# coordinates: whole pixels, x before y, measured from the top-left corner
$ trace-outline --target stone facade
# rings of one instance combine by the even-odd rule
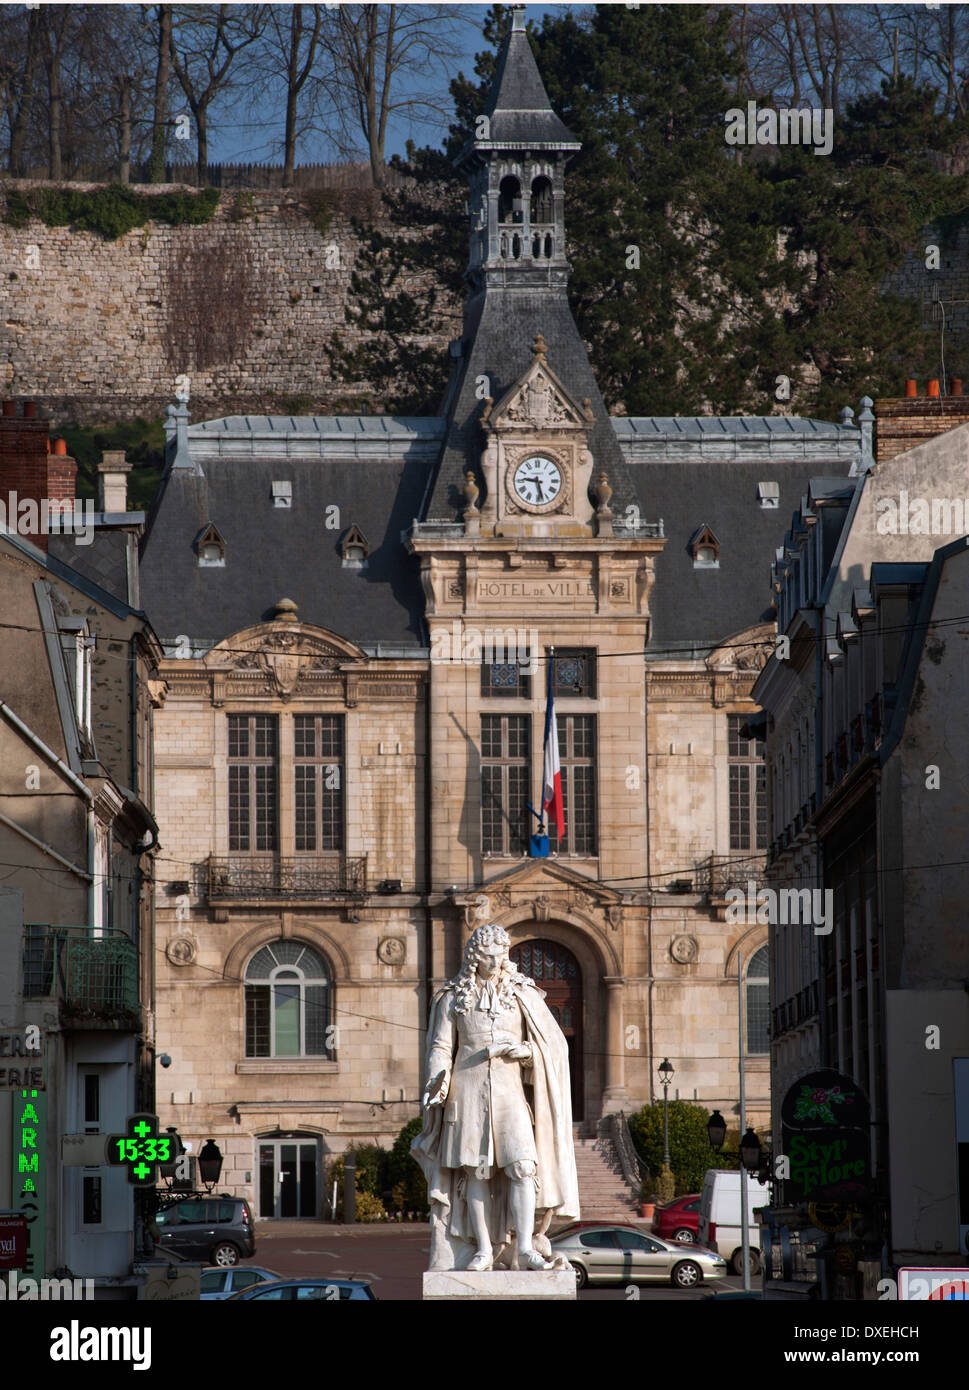
[[[170,883],[157,904],[159,1031],[174,1063],[160,1078],[159,1106],[185,1138],[213,1136],[226,1158],[222,1187],[249,1197],[261,1215],[272,1215],[258,1189],[253,1137],[298,1131],[320,1147],[312,1214],[320,1209],[322,1160],[353,1142],[391,1140],[414,1111],[420,1081],[423,915],[413,891],[380,897],[380,881],[396,880],[411,889],[423,870],[424,836],[419,789],[425,775],[426,663],[371,663],[347,640],[296,621],[282,604],[280,620],[232,635],[198,660],[167,660],[161,668],[169,692],[157,725],[156,766]],[[366,860],[359,893],[288,891],[283,882],[245,880],[229,844],[228,716],[250,711],[278,720],[279,853],[287,862],[294,858],[294,720],[304,713],[337,715],[344,720],[345,740],[340,772],[347,788],[345,861]],[[288,1057],[247,1056],[243,981],[248,963],[263,946],[279,942],[305,944],[324,958],[331,974],[325,1027],[325,1055]],[[302,869],[315,872],[325,860],[303,855]]]
[[[332,409],[336,403],[359,398],[367,388],[330,377],[326,352],[335,331],[352,347],[359,336],[344,314],[359,243],[350,223],[353,215],[383,225],[379,200],[364,191],[332,190],[332,219],[321,234],[294,194],[265,191],[223,195],[211,223],[198,226],[169,226],[151,221],[115,240],[35,221],[18,228],[0,220],[0,263],[10,270],[0,280],[0,321],[6,324],[6,350],[0,386],[5,393],[37,397],[48,408],[85,423],[135,416],[158,417],[174,393],[176,375],[187,373],[192,400],[203,413],[264,411],[272,403],[282,410]],[[211,271],[195,292],[206,297],[205,315],[232,318],[222,339],[228,355],[200,366],[185,345],[169,347],[173,332],[192,315],[179,301],[193,286],[178,287],[192,256],[214,253],[232,266],[232,278],[222,286],[234,303],[224,304],[218,275]],[[9,188],[38,186],[21,181],[6,181]],[[151,194],[173,190],[152,185]]]

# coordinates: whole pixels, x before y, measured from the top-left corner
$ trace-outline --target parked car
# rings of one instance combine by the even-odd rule
[[[701,1193],[681,1196],[655,1210],[651,1227],[652,1232],[660,1237],[677,1243],[690,1244],[698,1244],[698,1225]]]
[[[576,1275],[578,1288],[594,1283],[616,1280],[632,1284],[656,1280],[669,1281],[676,1287],[693,1288],[705,1278],[724,1277],[727,1271],[725,1261],[713,1251],[697,1248],[687,1251],[682,1245],[620,1225],[598,1224],[565,1231],[551,1239],[552,1253],[566,1255]]]
[[[377,1301],[369,1282],[361,1280],[322,1277],[316,1278],[299,1277],[291,1279],[280,1279],[252,1286],[231,1295],[227,1301]]]
[[[742,1242],[740,1204],[740,1170],[708,1170],[705,1174],[698,1221],[698,1236],[700,1244],[716,1251],[729,1262],[734,1273],[742,1274]],[[748,1217],[747,1222],[752,1274],[760,1270],[760,1226],[754,1221],[753,1212],[769,1203],[769,1186],[746,1174]]]
[[[155,1220],[159,1230],[161,1251],[172,1250],[191,1259],[199,1259],[223,1268],[236,1265],[240,1259],[251,1257],[255,1252],[255,1240],[251,1210],[246,1200],[222,1194],[204,1198],[190,1197],[158,1213]]]
[[[221,1301],[240,1291],[256,1284],[281,1278],[276,1272],[252,1265],[238,1265],[231,1267],[212,1267],[204,1269],[201,1274],[200,1301]]]

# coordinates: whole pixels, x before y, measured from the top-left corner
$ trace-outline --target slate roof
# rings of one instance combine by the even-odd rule
[[[379,642],[421,645],[423,600],[416,563],[407,556],[399,537],[417,515],[443,431],[443,421],[336,417],[230,417],[189,427],[187,456],[169,462],[143,547],[141,597],[162,640],[182,634],[212,642],[271,617],[274,604],[284,596],[296,601],[300,620],[334,630],[365,646]],[[205,524],[212,522],[226,541],[226,567],[199,566],[195,543]],[[371,546],[365,569],[344,568],[338,543],[352,524],[363,532]],[[285,480],[292,484],[292,508],[273,506],[272,483]],[[327,527],[328,508],[339,507],[339,527]]]
[[[129,534],[118,524],[105,524],[103,513],[93,513],[92,523],[95,527],[92,542],[86,545],[77,544],[73,535],[66,533],[52,533],[48,538],[48,553],[55,558],[88,578],[100,587],[137,607],[139,599],[137,591],[129,592],[130,582],[128,559]],[[144,521],[144,513],[123,513],[125,522],[134,526]]]
[[[595,473],[604,468],[613,489],[612,508],[618,513],[637,501],[619,444],[563,289],[534,290],[509,284],[505,289],[492,287],[475,298],[470,307],[463,340],[465,353],[449,419],[447,440],[425,516],[430,520],[456,519],[464,504],[462,490],[465,469],[472,466],[482,484],[479,465],[484,439],[479,422],[484,402],[475,394],[478,376],[486,376],[490,384],[489,394],[497,402],[533,362],[532,343],[539,332],[546,340],[548,365],[578,403],[588,396],[596,421],[589,438],[596,464]],[[655,519],[651,512],[642,519]]]
[[[516,11],[500,55],[485,114],[490,118],[489,140],[474,142],[478,148],[505,144],[533,148],[544,144],[569,145],[578,150],[580,143],[553,111],[525,31],[523,12]]]
[[[655,562],[655,584],[650,598],[651,626],[647,656],[659,659],[706,652],[737,631],[771,619],[770,565],[806,489],[814,467],[801,459],[768,458],[751,460],[741,457],[725,463],[705,459],[634,463],[628,467],[644,519],[663,518],[666,546]],[[703,523],[711,529],[720,544],[719,568],[694,568],[689,541]],[[780,499],[777,509],[760,507],[758,482],[777,481]]]

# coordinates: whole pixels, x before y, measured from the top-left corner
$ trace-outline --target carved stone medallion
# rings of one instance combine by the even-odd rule
[[[403,939],[396,937],[387,937],[380,941],[377,950],[378,957],[382,963],[393,966],[403,964],[406,957],[406,945]]]
[[[676,937],[672,940],[670,948],[673,959],[679,963],[684,964],[694,963],[698,956],[698,943],[693,936],[684,934]]]
[[[188,937],[181,937],[170,940],[166,948],[166,956],[173,965],[183,966],[191,964],[195,961],[197,954],[197,944]]]

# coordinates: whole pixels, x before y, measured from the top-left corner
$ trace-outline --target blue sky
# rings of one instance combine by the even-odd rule
[[[239,107],[232,113],[219,116],[212,123],[209,139],[209,157],[212,162],[278,162],[282,152],[272,144],[282,136],[283,112],[273,110],[272,104],[264,102],[249,111]],[[462,54],[451,71],[439,75],[436,83],[442,98],[446,98],[448,81],[461,70],[467,77],[473,74],[474,55],[486,46],[481,28],[490,6],[477,4],[462,5],[468,16],[468,25],[461,31]],[[405,153],[406,140],[411,137],[417,145],[439,146],[445,137],[447,121],[443,120],[435,125],[414,124],[403,118],[390,124],[386,145],[387,156]],[[296,163],[316,163],[331,162],[336,158],[324,135],[311,133],[300,141]],[[570,10],[588,10],[588,4],[527,5],[526,18],[540,23],[544,14]],[[185,156],[191,160],[194,152],[190,144]],[[407,91],[408,85],[405,79],[400,90]]]

